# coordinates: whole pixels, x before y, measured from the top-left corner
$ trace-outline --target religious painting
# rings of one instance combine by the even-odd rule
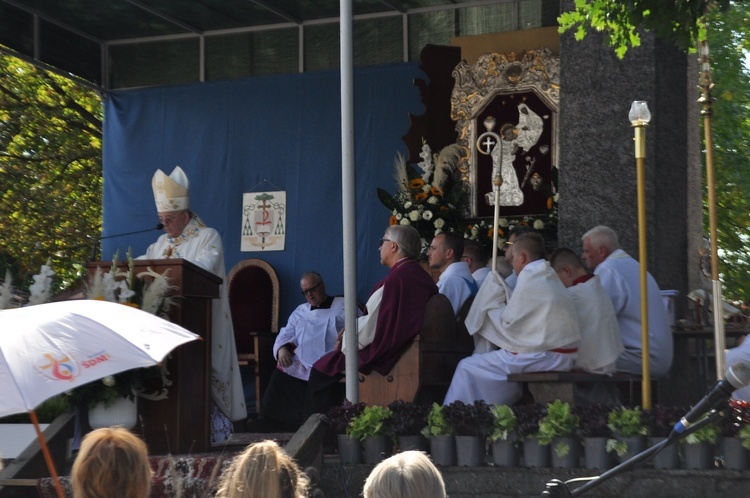
[[[284,250],[286,229],[286,191],[277,191],[275,192],[243,193],[241,247],[241,252],[262,251],[279,251]]]
[[[451,99],[453,119],[457,121],[458,141],[465,152],[459,167],[466,194],[461,208],[467,218],[486,218],[494,216],[494,206],[497,201],[501,217],[543,217],[550,214],[556,198],[557,138],[557,126],[559,105],[559,59],[546,48],[520,54],[486,54],[470,65],[462,61],[453,72],[456,81]]]

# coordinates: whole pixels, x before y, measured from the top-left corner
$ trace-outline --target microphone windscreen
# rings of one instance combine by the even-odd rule
[[[164,224],[162,223],[157,223],[157,225],[155,227],[156,230],[160,230],[164,228]]]
[[[749,384],[750,384],[750,366],[743,363],[739,363],[732,366],[727,370],[726,379],[735,389],[739,389]]]

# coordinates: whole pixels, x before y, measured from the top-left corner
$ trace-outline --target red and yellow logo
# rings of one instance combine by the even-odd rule
[[[60,358],[55,358],[51,353],[45,353],[43,359],[35,365],[35,369],[50,379],[57,380],[73,381],[79,374],[78,364],[67,355]]]

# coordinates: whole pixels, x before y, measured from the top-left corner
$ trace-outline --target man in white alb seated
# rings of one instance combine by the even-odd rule
[[[550,257],[550,264],[570,294],[575,304],[578,315],[581,333],[581,341],[579,345],[575,367],[590,373],[610,375],[615,372],[618,357],[624,349],[613,305],[601,284],[598,277],[587,272],[576,253],[568,248],[557,248]]]
[[[459,362],[445,398],[444,405],[459,400],[469,404],[481,399],[491,404],[513,404],[522,396],[522,385],[507,381],[508,375],[542,371],[570,371],[574,365],[580,336],[579,325],[574,303],[555,273],[544,259],[544,240],[537,232],[519,235],[513,246],[513,266],[519,280],[512,294],[499,275],[491,272],[477,295],[465,323],[468,331],[474,336],[477,347],[471,356]]]

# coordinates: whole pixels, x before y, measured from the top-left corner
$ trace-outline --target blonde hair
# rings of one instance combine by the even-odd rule
[[[146,498],[150,492],[152,472],[149,464],[146,444],[139,438],[124,428],[115,427],[95,430],[86,435],[83,439],[71,473],[74,498]]]
[[[404,451],[386,459],[376,466],[365,481],[363,492],[363,498],[446,498],[445,484],[439,471],[424,453],[417,451]]]
[[[221,498],[302,498],[306,496],[309,485],[309,480],[292,458],[286,454],[276,442],[269,440],[249,445],[241,454],[236,457],[222,478],[216,497]]]

